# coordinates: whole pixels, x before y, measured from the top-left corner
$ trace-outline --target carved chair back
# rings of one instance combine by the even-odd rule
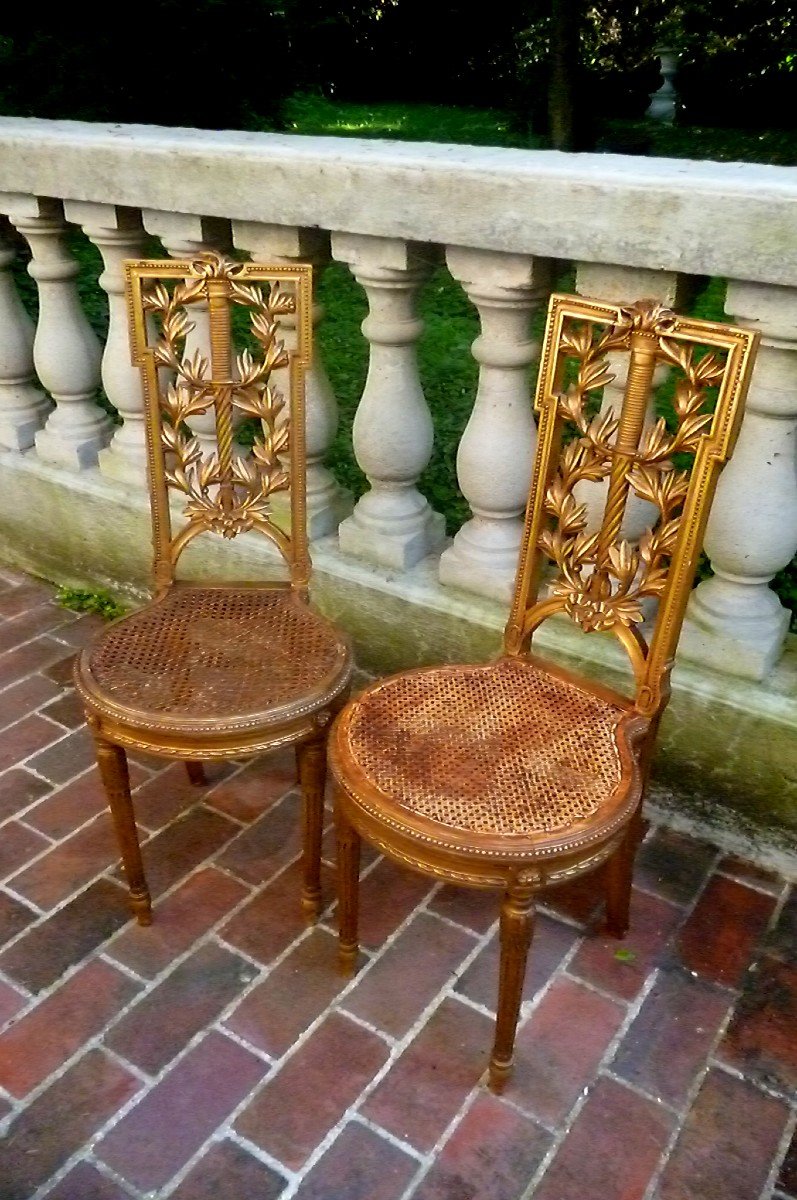
[[[655,301],[641,301],[630,307],[554,294],[549,307],[535,401],[539,417],[537,450],[514,600],[504,642],[507,654],[525,654],[538,627],[552,614],[564,613],[586,631],[612,631],[628,652],[635,678],[634,708],[651,718],[666,704],[672,662],[697,564],[708,514],[720,470],[731,453],[737,436],[759,336],[741,328],[677,316]],[[652,505],[650,526],[638,537],[626,536],[624,526],[632,497]],[[655,414],[657,382],[670,371],[672,398],[669,416]],[[603,391],[626,368],[627,375],[621,403],[615,405]],[[655,609],[649,641],[639,629],[651,604]],[[553,565],[553,578],[546,581],[546,569]]]
[[[253,529],[276,545],[287,565],[290,587],[303,592],[307,588],[310,566],[307,544],[305,497],[304,381],[311,350],[311,266],[274,267],[234,261],[212,251],[191,260],[131,261],[125,267],[133,362],[140,368],[144,389],[148,467],[154,548],[154,580],[159,591],[171,585],[181,552],[202,532],[215,532],[229,539]],[[208,450],[190,429],[192,418],[212,413],[214,431],[213,448]],[[246,416],[260,422],[250,452],[235,442],[236,425]],[[271,504],[278,493],[290,493],[288,530],[276,522]],[[169,493],[184,497],[181,526],[175,533]],[[284,322],[292,327],[292,346],[285,347]],[[275,380],[287,379],[287,398]],[[233,324],[236,311],[244,318]]]

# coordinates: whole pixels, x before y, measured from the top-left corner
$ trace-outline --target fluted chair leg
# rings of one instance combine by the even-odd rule
[[[340,969],[344,975],[352,975],[355,969],[359,948],[358,937],[359,876],[361,843],[359,835],[343,813],[341,807],[336,805],[336,822],[338,878],[339,959]]]
[[[185,766],[189,780],[194,785],[199,786],[203,786],[207,784],[207,779],[203,764],[197,761],[186,761]]]
[[[321,846],[323,829],[325,784],[326,778],[326,749],[324,740],[301,743],[296,750],[298,773],[303,799],[303,884],[301,904],[308,921],[316,921],[321,909]]]
[[[619,847],[608,861],[606,875],[606,904],[604,926],[604,932],[619,939],[626,936],[630,923],[630,906],[635,858],[642,833],[641,806],[631,822]]]
[[[139,925],[151,925],[151,900],[146,882],[131,796],[127,760],[124,749],[103,739],[95,733],[96,756],[100,773],[106,793],[117,836],[129,891],[130,904]]]
[[[527,884],[513,884],[507,889],[502,903],[500,921],[500,967],[498,1001],[495,1038],[489,1069],[489,1088],[499,1094],[511,1075],[516,1030],[520,1011],[528,952],[533,935],[534,919],[533,890]]]

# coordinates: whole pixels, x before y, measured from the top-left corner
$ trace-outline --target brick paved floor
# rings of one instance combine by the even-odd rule
[[[451,890],[366,855],[362,888],[364,953],[358,977],[347,983],[335,975],[334,910],[313,930],[300,923],[297,884],[297,801],[292,760],[286,756],[215,770],[208,789],[191,788],[181,769],[141,757],[131,767],[150,881],[157,899],[154,926],[142,930],[128,921],[111,830],[70,682],[71,658],[97,625],[54,607],[48,587],[8,574],[0,579],[0,1129],[1,1200],[121,1200],[125,1197],[236,1200],[521,1200],[744,1200],[797,1196],[796,1111],[797,903],[781,879],[679,834],[651,828],[639,861],[631,935],[621,947],[589,933],[600,894],[595,879],[550,896],[539,915],[513,1083],[499,1100],[479,1083],[490,1044],[496,981],[495,898]],[[326,836],[326,882],[331,905],[333,841]]]

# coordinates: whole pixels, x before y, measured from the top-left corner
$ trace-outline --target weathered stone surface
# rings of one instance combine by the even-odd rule
[[[201,196],[203,214],[257,222],[266,213],[279,213],[283,224],[546,256],[789,284],[797,283],[797,171],[793,168],[743,163],[717,163],[460,146],[55,121],[7,117],[0,120],[0,144],[3,184],[8,191],[116,204],[191,213]]]

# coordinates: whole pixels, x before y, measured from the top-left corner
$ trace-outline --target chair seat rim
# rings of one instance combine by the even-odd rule
[[[611,837],[629,821],[640,799],[643,785],[641,768],[635,748],[650,724],[623,698],[597,684],[594,695],[615,699],[623,705],[614,733],[621,770],[620,781],[594,814],[563,829],[521,834],[464,830],[415,812],[381,789],[358,764],[349,747],[349,727],[363,700],[386,685],[411,675],[494,667],[503,660],[503,656],[492,663],[458,664],[401,672],[375,683],[349,702],[337,717],[329,736],[328,751],[330,770],[349,804],[362,811],[365,819],[391,829],[397,839],[426,844],[441,853],[499,862],[519,862],[557,857],[594,845]],[[555,669],[552,673],[567,681],[586,682],[563,669]],[[530,665],[539,667],[542,660],[535,659]]]
[[[175,592],[246,588],[256,590],[252,585],[229,583],[179,583],[135,611],[116,620],[79,653],[75,661],[74,680],[76,689],[84,703],[97,714],[136,731],[201,737],[229,733],[239,733],[277,727],[326,708],[348,688],[354,668],[352,649],[348,636],[286,588],[263,585],[262,590],[281,593],[286,605],[301,604],[328,634],[330,643],[335,649],[335,660],[329,670],[313,686],[289,699],[259,709],[253,706],[247,711],[226,715],[179,715],[166,709],[157,711],[118,700],[109,694],[92,671],[92,658],[103,639],[114,629],[160,606]]]
[[[90,671],[90,647],[86,647],[79,655],[74,668],[74,685],[80,697],[95,712],[136,730],[180,734],[199,738],[207,734],[242,732],[283,725],[305,714],[316,713],[327,707],[348,688],[354,667],[352,653],[347,645],[338,641],[338,654],[334,670],[313,689],[290,700],[265,709],[254,709],[236,716],[184,716],[168,715],[168,710],[158,713],[114,701],[103,690]]]

